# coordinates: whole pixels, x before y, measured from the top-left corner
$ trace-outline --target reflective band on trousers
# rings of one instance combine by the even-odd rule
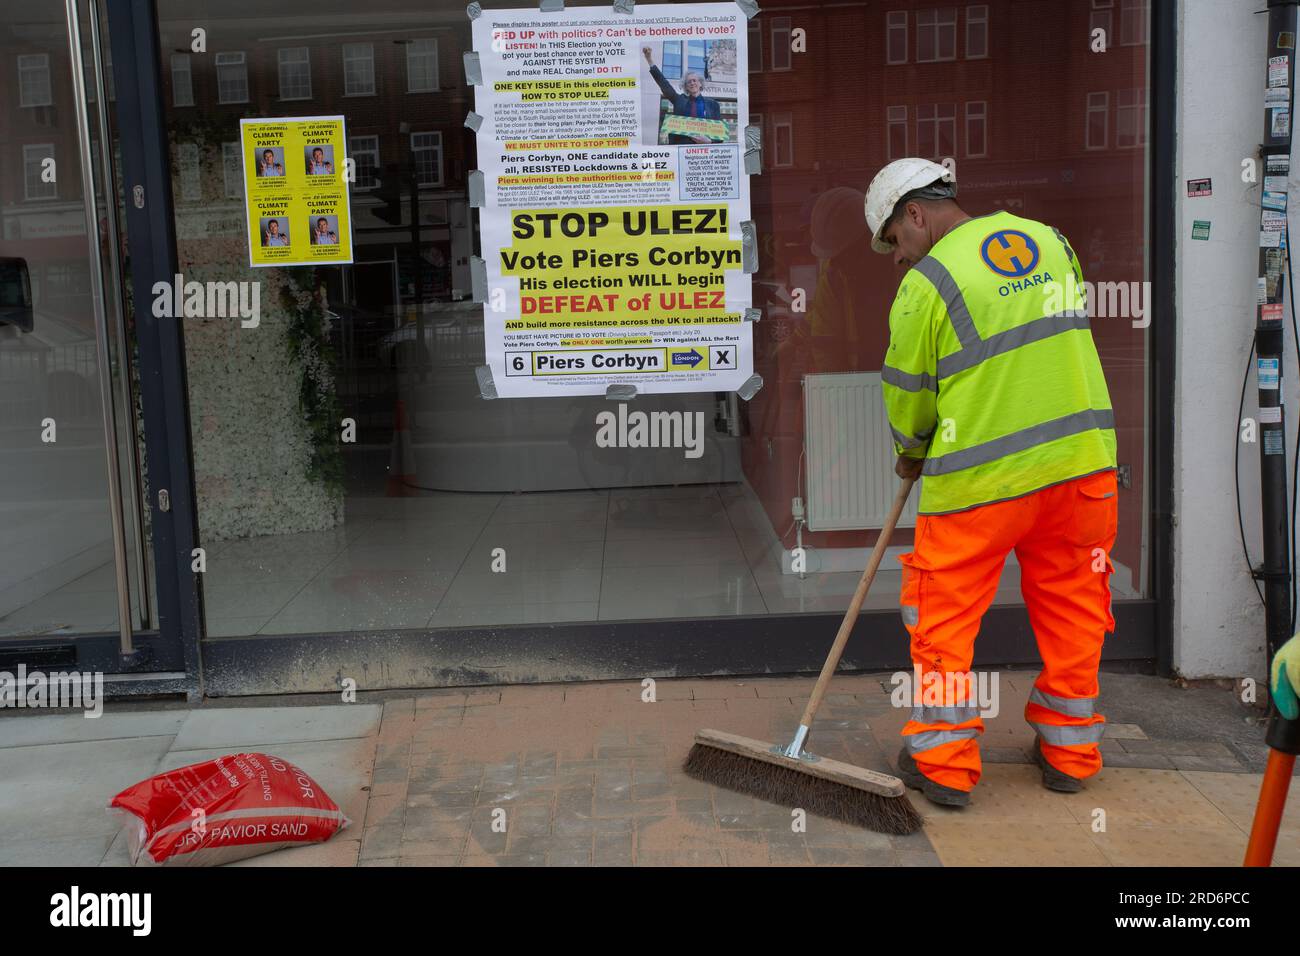
[[[941,475],[988,463],[1050,441],[1095,429],[1107,429],[1115,427],[1113,409],[1088,409],[1083,411],[1038,424],[977,445],[941,456],[928,458],[922,470],[922,475]]]
[[[1079,745],[1100,743],[1104,735],[1105,723],[1077,726],[1067,726],[1053,725],[1031,722],[1041,738],[1050,745],[1063,746]]]
[[[974,738],[979,735],[980,730],[973,728],[965,729],[926,731],[905,736],[908,752],[915,754],[957,740]]]
[[[1066,311],[1037,319],[993,335],[938,360],[937,371],[940,380],[975,366],[992,357],[1009,352],[1026,345],[1069,331],[1090,328],[1087,311]]]
[[[919,610],[917,606],[905,605],[900,605],[902,619],[905,626],[914,626],[918,624],[919,620]]]
[[[1028,701],[1066,716],[1081,718],[1092,717],[1095,711],[1096,698],[1064,698],[1046,693],[1033,686]]]
[[[917,722],[930,724],[935,723],[945,723],[956,724],[965,722],[979,717],[980,711],[979,706],[968,704],[956,706],[917,706],[912,708],[911,719]]]
[[[934,286],[940,297],[944,301],[954,332],[965,349],[978,344],[981,340],[963,296],[955,280],[947,268],[935,258],[928,256],[919,261],[914,268],[928,279]]]
[[[883,383],[888,384],[908,392],[918,392],[924,390],[937,392],[937,380],[927,372],[917,373],[908,373],[889,366],[884,366],[881,371],[881,379]]]

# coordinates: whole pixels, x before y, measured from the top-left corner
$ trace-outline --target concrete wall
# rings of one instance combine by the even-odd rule
[[[1264,5],[1225,0],[1190,0],[1179,5],[1177,136],[1177,362],[1175,437],[1175,668],[1187,678],[1265,675],[1263,610],[1242,555],[1234,491],[1233,453],[1242,379],[1253,337],[1262,169],[1255,185],[1241,182],[1241,160],[1254,155],[1262,138],[1267,16],[1254,11]],[[1242,511],[1252,563],[1261,560],[1260,538],[1258,444],[1241,445]],[[1296,369],[1295,341],[1288,334],[1282,376],[1289,393],[1285,419],[1294,438]],[[1187,198],[1187,178],[1213,177],[1212,197]],[[1243,416],[1257,415],[1256,384],[1252,368]],[[1209,241],[1192,240],[1193,219],[1212,222]]]

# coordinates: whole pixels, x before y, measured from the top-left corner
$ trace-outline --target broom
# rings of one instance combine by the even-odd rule
[[[808,734],[911,489],[915,479],[904,479],[851,601],[791,743],[784,747],[716,730],[700,730],[683,768],[686,774],[696,779],[775,803],[799,807],[811,813],[890,834],[909,834],[919,829],[923,820],[906,797],[905,785],[898,778],[805,752]]]

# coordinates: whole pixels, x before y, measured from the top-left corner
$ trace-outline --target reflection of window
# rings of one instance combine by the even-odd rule
[[[243,183],[243,164],[239,142],[227,142],[222,144],[223,156],[224,195],[228,198],[241,198]]]
[[[194,106],[191,64],[191,60],[189,54],[172,54],[170,58],[172,82],[173,102],[174,107]]]
[[[888,153],[888,158],[892,160],[908,156],[907,145],[908,140],[907,131],[907,107],[903,105],[887,107]]]
[[[1138,45],[1147,43],[1148,5],[1148,0],[1121,0],[1120,23],[1120,41],[1122,45]]]
[[[96,102],[97,92],[97,83],[93,50],[89,46],[84,50],[83,61],[86,98],[87,102]],[[104,51],[104,60],[103,81],[109,101],[115,100],[114,81],[114,76],[112,68],[111,50],[106,47]]]
[[[1089,92],[1087,100],[1085,135],[1085,148],[1091,150],[1105,149],[1108,144],[1108,128],[1109,92]]]
[[[348,155],[354,160],[356,180],[354,189],[374,189],[378,184],[379,158],[379,137],[374,135],[348,137]]]
[[[681,41],[665,41],[663,45],[662,54],[663,62],[660,70],[666,78],[679,78],[683,75],[682,54],[682,46]]]
[[[751,19],[748,24],[748,72],[761,72],[763,67],[763,54],[762,31],[759,21]]]
[[[441,132],[411,133],[411,148],[418,186],[441,186],[443,182],[443,153]]]
[[[52,106],[52,95],[48,54],[30,54],[17,56],[19,80],[20,107]]]
[[[278,49],[279,85],[281,100],[306,99],[311,97],[311,79],[309,51],[307,47],[295,47]]]
[[[1116,121],[1116,145],[1120,148],[1143,146],[1146,142],[1146,128],[1147,124],[1145,90],[1140,89],[1119,90],[1117,98]]]
[[[794,165],[793,144],[793,127],[792,114],[788,112],[774,113],[772,117],[773,135],[773,167],[790,167]]]
[[[988,5],[979,5],[966,7],[966,50],[965,55],[967,59],[976,59],[988,57]]]
[[[44,181],[42,176],[45,160],[54,158],[54,145],[49,143],[26,145],[23,148],[24,178],[24,199],[29,200],[40,200],[57,198],[57,183]]]
[[[955,8],[921,10],[916,12],[916,60],[920,63],[956,60],[956,35],[957,13]]]
[[[987,156],[987,103],[983,101],[975,101],[966,103],[965,112],[966,134],[966,154],[970,159]]]
[[[933,104],[916,107],[917,121],[917,152],[919,156],[937,159],[955,156],[956,122],[956,104]]]
[[[225,52],[216,54],[216,66],[218,85],[218,102],[223,104],[248,102],[249,96],[246,56],[244,52]]]
[[[199,165],[199,149],[196,143],[182,143],[177,146],[180,190],[182,200],[191,202],[201,200],[202,196]]]
[[[1112,14],[1113,0],[1092,0],[1089,24],[1090,39],[1093,32],[1098,29],[1103,31],[1106,44],[1110,43],[1112,23]]]
[[[345,90],[345,95],[353,96],[364,95],[374,95],[376,91],[375,84],[374,55],[373,44],[365,43],[343,44],[343,55]]]
[[[908,51],[908,15],[906,11],[891,11],[887,13],[886,30],[887,64],[906,64]]]
[[[777,17],[772,19],[772,46],[771,69],[779,71],[790,70],[792,66],[791,57],[791,17]]]
[[[429,92],[438,90],[438,50],[436,38],[417,38],[406,43],[406,53],[408,92]]]
[[[703,77],[707,76],[707,69],[708,65],[706,47],[706,42],[702,40],[688,40],[687,45],[687,72],[697,72]]]

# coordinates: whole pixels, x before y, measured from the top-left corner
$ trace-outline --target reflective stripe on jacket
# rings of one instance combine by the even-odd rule
[[[1079,262],[1062,233],[1041,223],[1001,212],[970,219],[949,231],[904,277],[889,315],[890,342],[882,374],[884,398],[897,454],[926,459],[922,472],[920,513],[943,514],[1025,495],[1049,485],[1117,466],[1114,415],[1088,321]]]

